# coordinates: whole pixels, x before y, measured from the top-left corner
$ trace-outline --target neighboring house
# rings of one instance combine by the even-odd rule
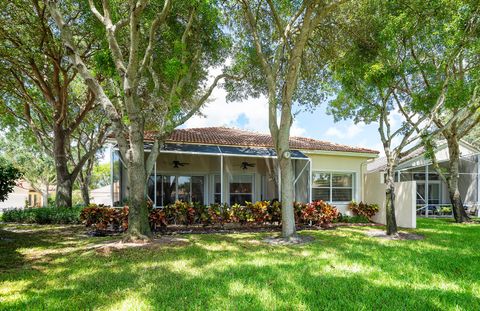
[[[276,155],[270,135],[223,127],[177,129],[166,142],[158,158],[153,172],[148,181],[148,195],[156,207],[161,207],[179,200],[198,202],[203,204],[222,203],[233,204],[237,203],[242,204],[246,201],[269,200],[277,199],[281,201],[279,185],[280,174],[277,166]],[[336,144],[303,137],[292,137],[290,141],[291,157],[293,162],[295,201],[308,202],[321,199],[330,202],[338,207],[341,212],[345,213],[347,204],[352,200],[361,201],[364,195],[364,176],[367,171],[367,162],[379,156],[377,151]],[[112,184],[111,188],[113,205],[118,207],[128,197],[127,176],[118,151],[113,148],[112,157]],[[154,132],[145,132],[145,152],[149,152]]]
[[[400,161],[395,173],[395,182],[404,182],[415,181],[416,185],[415,199],[417,214],[422,215],[437,214],[441,214],[442,207],[450,206],[450,200],[447,186],[433,167],[430,160],[426,159],[424,155],[425,150],[421,148],[411,155]],[[480,171],[479,150],[465,141],[460,141],[460,151],[461,157],[459,171],[459,190],[464,204],[472,214],[478,214],[478,205],[480,201],[480,184],[479,175]],[[383,176],[385,172],[386,162],[386,158],[379,158],[368,164],[368,178],[375,178],[374,175],[379,174],[381,184],[384,180]],[[442,168],[447,168],[449,159],[448,148],[445,143],[440,142],[435,152],[437,160]]]
[[[107,185],[93,190],[91,190],[90,194],[91,200],[90,198],[91,203],[99,205],[111,205],[112,203],[111,185]]]
[[[0,210],[4,209],[13,208],[35,207],[39,207],[43,206],[43,201],[42,194],[34,189],[27,181],[22,180],[18,180],[14,187],[13,192],[8,195],[7,200],[0,202]]]

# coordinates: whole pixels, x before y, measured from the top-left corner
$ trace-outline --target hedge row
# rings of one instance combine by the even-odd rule
[[[7,210],[3,211],[2,221],[7,222],[27,223],[48,224],[76,224],[80,223],[80,215],[82,211],[82,207],[64,208],[45,207],[43,208],[36,208],[14,209]]]
[[[242,225],[251,224],[280,224],[281,218],[281,202],[260,201],[253,203],[248,203],[243,206],[236,204],[232,206],[215,204],[208,206],[178,201],[161,209],[150,209],[149,220],[151,227],[155,230],[171,225],[187,225],[200,224],[205,226],[214,225],[223,225],[227,223],[237,223]],[[120,208],[112,208],[103,206],[91,205],[87,207],[59,208],[52,207],[42,208],[31,208],[7,210],[3,212],[2,221],[9,222],[46,224],[72,224],[83,223],[89,226],[93,226],[99,230],[118,230],[122,231],[128,229],[128,207]],[[336,208],[323,201],[316,201],[308,204],[295,203],[294,207],[295,215],[295,220],[297,224],[325,226],[333,222],[368,222],[377,211],[379,205],[353,202],[348,205],[355,217],[341,216]]]
[[[149,213],[149,220],[151,228],[155,230],[167,227],[169,225],[189,225],[200,224],[205,226],[214,225],[223,225],[227,223],[236,223],[241,225],[252,224],[279,224],[281,220],[281,203],[277,202],[271,203],[268,201],[260,201],[243,205],[236,204],[231,206],[215,204],[207,206],[178,201],[173,204],[167,206],[161,209],[151,209]],[[83,209],[80,217],[83,223],[88,227],[92,226],[99,230],[118,230],[123,231],[128,228],[128,207],[118,208],[114,208],[92,205]],[[338,210],[334,207],[323,201],[318,201],[307,204],[295,203],[294,207],[296,224],[325,226],[335,221],[339,216]]]

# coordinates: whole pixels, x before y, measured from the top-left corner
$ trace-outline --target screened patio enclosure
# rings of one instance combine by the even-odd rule
[[[155,207],[161,207],[178,201],[193,202],[205,205],[217,203],[225,203],[230,205],[263,200],[281,200],[280,191],[280,173],[274,148],[260,148],[206,145],[180,144],[165,144],[160,153],[147,183],[147,196],[153,203]],[[291,155],[294,173],[294,186],[295,200],[299,202],[309,202],[311,198],[311,160],[298,150],[292,150]],[[112,153],[112,206],[121,206],[128,198],[128,190],[126,169],[118,151],[114,149]],[[151,146],[145,145],[146,157],[150,151]]]
[[[431,164],[427,160],[423,160],[400,165],[396,172],[395,181],[416,181],[417,187],[416,199],[417,205],[417,214],[426,216],[443,214],[441,211],[443,207],[450,207],[451,205],[447,186]],[[478,215],[479,211],[480,195],[480,163],[478,155],[470,155],[461,157],[459,168],[459,190],[466,209],[472,214]],[[445,160],[439,162],[440,167],[446,169],[449,163]]]

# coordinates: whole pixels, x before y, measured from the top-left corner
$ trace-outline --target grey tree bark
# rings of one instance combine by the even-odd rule
[[[156,106],[152,103],[143,102],[149,109],[140,106],[141,79],[144,72],[148,71],[154,83],[155,95],[159,88],[164,88],[163,81],[157,76],[157,72],[153,68],[153,50],[157,40],[157,31],[164,23],[169,13],[172,2],[168,0],[164,2],[162,10],[157,13],[150,24],[145,46],[141,45],[141,40],[145,39],[140,31],[141,18],[148,1],[144,0],[129,2],[130,10],[125,18],[113,23],[108,1],[102,1],[103,13],[97,9],[93,0],[88,1],[91,11],[105,28],[109,48],[120,80],[118,94],[111,100],[107,95],[103,87],[91,73],[81,58],[80,50],[75,41],[68,24],[64,20],[55,0],[48,1],[50,12],[61,33],[62,40],[68,52],[69,59],[103,107],[105,112],[112,124],[112,129],[116,139],[118,148],[127,168],[129,194],[129,227],[125,237],[126,240],[142,240],[149,239],[152,235],[148,222],[148,212],[146,204],[146,187],[147,177],[153,168],[163,141],[174,128],[182,124],[200,109],[224,75],[218,75],[201,96],[191,102],[186,113],[181,117],[170,120],[170,108],[178,89],[182,89],[192,75],[190,71],[171,86],[170,98],[157,98],[153,101],[159,101],[164,104]],[[159,110],[157,122],[159,129],[149,156],[145,160],[144,143],[145,115],[154,109]],[[119,29],[126,28],[129,40],[125,49],[121,48],[117,37]],[[182,38],[183,44],[191,31],[191,25],[196,11],[193,7]],[[123,116],[128,118],[128,123],[122,120]],[[111,103],[116,98],[119,102]]]
[[[294,237],[296,233],[294,213],[294,182],[292,165],[289,153],[290,128],[293,122],[292,109],[293,98],[296,91],[303,58],[307,43],[318,24],[322,21],[326,14],[339,5],[342,1],[334,2],[328,5],[321,1],[303,2],[299,9],[290,16],[287,22],[281,20],[279,13],[273,1],[266,1],[274,21],[272,31],[275,31],[275,38],[266,37],[261,38],[257,21],[258,15],[254,15],[250,2],[246,0],[241,0],[242,5],[248,30],[253,38],[256,53],[260,61],[261,69],[266,80],[269,116],[269,127],[280,168],[281,180],[280,184],[282,207],[282,237],[288,239]],[[275,42],[271,45],[276,47],[273,58],[263,51],[263,42]],[[280,122],[276,119],[280,111]]]

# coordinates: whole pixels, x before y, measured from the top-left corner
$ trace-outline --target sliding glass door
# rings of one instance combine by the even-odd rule
[[[187,176],[157,175],[155,183],[155,177],[152,175],[149,180],[148,185],[148,193],[149,197],[152,201],[156,202],[156,206],[164,206],[175,203],[176,200],[204,204],[205,182],[204,176]]]

